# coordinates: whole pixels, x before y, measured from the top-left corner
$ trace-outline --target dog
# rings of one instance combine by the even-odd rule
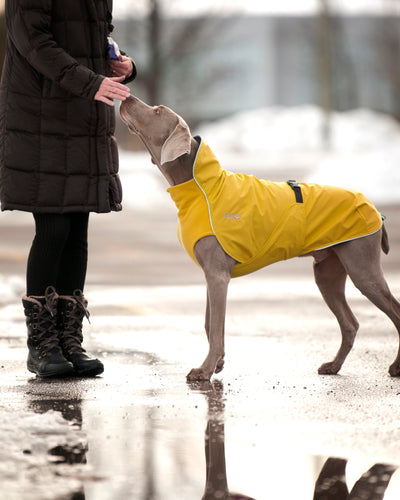
[[[178,237],[185,249],[196,263],[203,269],[207,285],[207,301],[205,317],[205,328],[209,345],[208,353],[200,367],[192,369],[187,376],[188,381],[208,380],[224,367],[224,330],[228,284],[231,278],[251,272],[277,261],[306,255],[314,257],[314,277],[323,298],[336,317],[341,331],[341,345],[333,360],[322,364],[318,370],[318,374],[337,374],[342,366],[353,345],[359,325],[345,298],[345,282],[348,275],[362,293],[391,319],[400,335],[400,304],[392,294],[385,280],[380,261],[381,250],[387,254],[389,250],[388,237],[379,212],[361,193],[340,188],[298,183],[294,181],[276,183],[241,174],[234,174],[222,169],[209,147],[199,138],[192,137],[188,126],[182,117],[166,106],[150,106],[132,95],[120,106],[120,114],[130,131],[139,137],[170,186],[167,190],[178,207]],[[396,357],[388,369],[391,376],[400,376],[400,347]],[[244,230],[244,238],[238,234]]]

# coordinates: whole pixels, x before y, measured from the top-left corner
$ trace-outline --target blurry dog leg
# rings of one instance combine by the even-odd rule
[[[330,309],[336,317],[340,327],[342,338],[341,345],[333,361],[325,363],[318,370],[318,374],[335,374],[339,371],[352,347],[359,325],[346,300],[345,293],[345,285],[347,274],[337,255],[332,251],[321,261],[316,260],[314,263],[314,274],[316,282],[323,298]]]

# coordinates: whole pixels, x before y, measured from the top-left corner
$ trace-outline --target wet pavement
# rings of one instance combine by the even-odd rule
[[[335,320],[324,305],[313,282],[311,259],[294,259],[232,282],[229,290],[225,369],[208,384],[186,384],[185,374],[200,363],[207,349],[203,331],[205,294],[201,271],[192,264],[176,242],[174,212],[166,212],[162,215],[128,214],[92,217],[87,293],[90,303],[91,325],[85,324],[86,348],[104,361],[106,370],[100,378],[42,381],[26,371],[25,331],[20,301],[26,254],[32,234],[29,217],[16,217],[12,227],[9,220],[14,214],[1,217],[0,276],[15,288],[15,296],[0,301],[0,439],[0,497],[10,500],[118,500],[276,499],[343,498],[343,489],[353,490],[353,498],[398,499],[400,494],[400,379],[391,379],[386,370],[397,352],[398,336],[389,320],[349,285],[348,297],[361,326],[354,348],[338,376],[317,376],[318,365],[335,355],[340,338]],[[400,234],[397,207],[387,207],[388,229],[392,245],[391,254],[383,259],[386,276],[395,295],[400,296]]]

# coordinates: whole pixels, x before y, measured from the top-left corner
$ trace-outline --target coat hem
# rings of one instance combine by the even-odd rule
[[[250,260],[246,262],[242,262],[235,264],[232,273],[231,277],[233,278],[238,277],[255,272],[261,269],[277,262],[279,262],[275,261],[257,266],[257,259],[261,259],[264,254],[262,250]],[[288,257],[287,259],[279,259],[279,261],[292,259],[290,258],[310,256],[315,252],[333,247],[340,244],[352,241],[366,237],[378,233],[381,229],[383,224],[382,222],[379,228],[366,233],[361,235],[356,236],[346,239],[337,241],[325,246],[319,247],[309,251]]]
[[[93,207],[84,207],[80,206],[62,207],[57,206],[55,207],[36,207],[13,206],[1,207],[1,212],[10,211],[20,211],[30,213],[50,213],[55,214],[78,213],[109,213],[114,211],[118,212],[122,210],[122,206],[114,208],[107,209],[100,209]]]

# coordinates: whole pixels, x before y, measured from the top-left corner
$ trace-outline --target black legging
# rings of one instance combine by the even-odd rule
[[[83,290],[86,276],[88,253],[87,237],[89,213],[71,213],[69,214],[33,214],[36,226],[36,232],[29,255],[27,266],[27,296],[43,296],[47,286],[53,286],[59,295],[71,295],[75,289]]]

